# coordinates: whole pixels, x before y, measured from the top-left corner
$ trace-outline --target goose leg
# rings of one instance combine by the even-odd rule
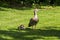
[[[32,29],[34,29],[34,26],[32,26]]]
[[[33,25],[32,28],[33,30]]]
[[[35,28],[36,30],[36,26],[35,24]]]

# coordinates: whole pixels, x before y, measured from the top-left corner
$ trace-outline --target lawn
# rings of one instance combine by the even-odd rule
[[[60,40],[60,6],[52,7],[45,7],[43,5],[41,10],[40,8],[38,13],[39,21],[36,27],[36,29],[35,27],[33,31],[31,26],[29,29],[28,25],[30,18],[33,17],[33,8],[22,9],[12,8],[8,8],[0,7],[0,40]],[[19,30],[17,29],[19,25],[20,27],[21,23],[22,24],[24,25],[26,29],[24,30]]]

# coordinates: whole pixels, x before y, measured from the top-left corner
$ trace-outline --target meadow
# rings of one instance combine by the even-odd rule
[[[33,27],[28,27],[28,22],[29,24],[30,18],[31,18],[35,15],[33,15],[33,10],[35,9],[31,8],[28,8],[24,9],[18,8],[20,9],[14,8],[10,8],[0,7],[0,40],[60,40],[60,6],[52,7],[42,6],[42,9],[39,9],[38,13],[39,21],[36,27],[36,29],[35,27],[33,31],[32,28]],[[22,23],[24,25],[26,29],[24,30],[18,30],[18,25],[19,27]]]

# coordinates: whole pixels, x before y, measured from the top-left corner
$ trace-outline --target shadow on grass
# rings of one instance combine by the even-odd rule
[[[7,39],[0,37],[0,40],[7,40]]]
[[[0,7],[0,11],[8,11],[2,7]]]
[[[8,10],[2,8],[5,8],[10,9],[8,8],[12,9],[21,10],[31,10],[33,8],[29,7],[7,7],[9,6],[6,7],[0,6],[0,11],[6,11]]]
[[[0,6],[0,11],[9,11],[5,9],[2,8],[5,8],[10,9],[8,8],[12,9],[21,10],[30,10],[35,8],[33,7],[24,7],[26,6],[22,7],[17,7],[15,6],[11,7],[11,5],[7,5],[9,6],[6,5],[4,6]],[[38,9],[52,9],[48,7],[46,7],[48,8],[42,7]],[[52,8],[54,8],[53,6]],[[47,4],[47,6],[48,6],[48,5]]]
[[[9,30],[9,31],[6,31],[6,30],[0,30],[0,35],[5,35],[6,36],[14,38],[14,40],[16,39],[17,40],[17,39],[20,39],[20,40],[34,40],[34,39],[40,39],[41,38],[41,39],[44,39],[43,37],[51,37],[52,36],[58,37],[60,39],[60,30],[40,30],[40,29],[34,29],[33,31],[32,29],[28,29],[28,28],[24,30],[16,30],[17,31]],[[0,39],[4,39],[4,38],[0,38]],[[42,37],[42,36],[44,36]]]

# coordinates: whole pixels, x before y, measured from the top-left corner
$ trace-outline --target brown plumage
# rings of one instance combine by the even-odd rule
[[[37,24],[39,20],[37,16],[37,11],[39,10],[35,9],[34,12],[34,17],[30,19],[30,21],[28,25],[28,27],[32,26],[32,29],[34,25],[36,28],[36,24]]]
[[[21,24],[18,28],[18,30],[24,30],[25,29],[23,24]]]

